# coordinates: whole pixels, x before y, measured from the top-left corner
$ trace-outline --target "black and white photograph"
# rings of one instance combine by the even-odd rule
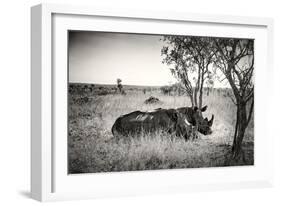
[[[76,31],[68,30],[68,168],[68,174],[174,169],[197,168],[254,165],[254,39],[184,35],[148,34],[123,33],[92,31]]]

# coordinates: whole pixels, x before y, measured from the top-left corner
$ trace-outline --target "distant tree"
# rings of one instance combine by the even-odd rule
[[[215,51],[215,61],[214,66],[220,69],[220,70],[224,75],[232,89],[233,93],[232,101],[236,105],[237,109],[236,116],[236,123],[234,136],[232,150],[234,159],[238,159],[243,155],[242,146],[242,142],[244,137],[245,131],[250,121],[253,112],[254,102],[254,86],[253,82],[254,62],[254,40],[238,39],[231,39],[215,38],[213,46],[213,51]],[[247,104],[249,106],[247,109]]]
[[[173,88],[170,86],[164,86],[160,87],[161,92],[165,95],[171,95],[171,92]]]
[[[123,88],[123,86],[121,82],[123,81],[119,78],[117,78],[117,87],[120,93],[122,94]]]
[[[209,79],[211,75],[210,66],[212,65],[215,52],[208,48],[212,47],[213,42],[211,38],[207,37],[180,36],[179,36],[164,36],[163,41],[167,44],[161,49],[161,54],[163,57],[162,63],[166,64],[171,67],[170,69],[172,73],[184,86],[186,92],[190,99],[192,106],[196,106],[201,109],[203,101],[203,89],[205,81]]]
[[[171,85],[170,84],[171,90],[173,93],[173,95],[177,95],[180,96],[184,94],[185,94],[185,89],[181,82],[176,82],[178,83],[175,83]]]

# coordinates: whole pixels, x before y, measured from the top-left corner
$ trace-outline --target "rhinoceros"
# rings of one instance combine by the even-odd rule
[[[208,135],[212,133],[211,127],[214,119],[214,114],[209,121],[208,118],[203,118],[202,112],[206,111],[207,106],[200,109],[197,107],[183,107],[175,109],[165,109],[159,108],[155,110],[150,112],[136,111],[118,117],[114,124],[112,128],[112,132],[114,136],[133,136],[142,132],[153,132],[161,130],[167,132],[171,134],[174,133],[178,136],[184,137],[186,140],[190,138],[190,136],[194,130],[198,131],[204,135]]]

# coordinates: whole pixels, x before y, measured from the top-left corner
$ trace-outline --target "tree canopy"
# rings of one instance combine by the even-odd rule
[[[167,44],[162,48],[161,55],[164,57],[162,62],[170,66],[171,73],[183,84],[186,91],[191,100],[192,106],[197,106],[202,107],[203,97],[203,92],[204,82],[213,79],[212,73],[209,66],[213,64],[215,52],[211,48],[213,43],[212,39],[208,37],[179,36],[164,36],[163,41]]]
[[[245,131],[251,119],[254,105],[254,85],[253,81],[254,65],[254,40],[248,39],[226,38],[205,37],[183,36],[164,36],[163,41],[167,44],[161,49],[161,54],[163,57],[163,63],[169,65],[172,74],[184,85],[185,90],[191,101],[193,107],[195,106],[202,107],[203,97],[203,86],[212,87],[214,84],[214,79],[218,77],[217,69],[222,73],[232,89],[234,96],[230,95],[230,97],[237,108],[235,131],[232,149],[236,158],[242,151],[241,145]],[[250,102],[250,108],[246,107]]]

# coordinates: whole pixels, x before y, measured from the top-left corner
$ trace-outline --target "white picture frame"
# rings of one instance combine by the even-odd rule
[[[31,8],[31,74],[31,109],[31,191],[32,198],[41,201],[46,201],[76,199],[145,194],[203,191],[259,187],[268,187],[273,185],[273,135],[270,131],[267,110],[268,102],[262,99],[262,95],[270,96],[269,90],[262,86],[265,81],[268,89],[273,86],[269,78],[273,76],[273,20],[268,18],[242,17],[180,13],[155,12],[141,11],[115,10],[77,6],[49,4],[41,4]],[[258,101],[255,107],[255,140],[255,165],[248,167],[210,168],[133,172],[120,172],[111,174],[68,175],[65,169],[67,164],[66,153],[65,130],[59,128],[65,128],[67,124],[66,119],[65,96],[67,76],[65,68],[67,64],[66,31],[70,29],[85,30],[93,30],[97,28],[104,31],[110,31],[144,33],[154,33],[185,34],[186,25],[192,26],[193,34],[201,34],[207,30],[209,36],[228,36],[251,37],[258,38],[260,43],[257,49],[257,56],[259,57],[255,79],[256,83],[255,97]],[[262,140],[259,136],[267,137]],[[116,24],[117,19],[120,24]],[[160,27],[155,27],[156,23]]]

